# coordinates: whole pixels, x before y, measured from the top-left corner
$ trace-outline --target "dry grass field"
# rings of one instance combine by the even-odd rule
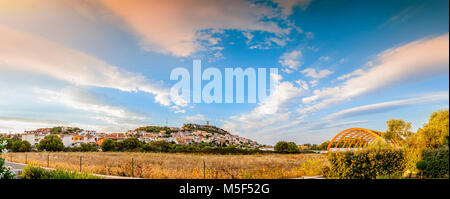
[[[106,152],[56,152],[52,153],[42,152],[32,152],[28,153],[9,153],[7,159],[14,162],[25,163],[47,167],[58,168],[62,168],[72,170],[80,170],[80,156],[81,158],[81,167],[82,171],[100,174],[122,176],[131,176],[143,178],[160,179],[267,179],[297,178],[303,176],[319,175],[323,167],[328,164],[325,155],[321,154],[286,154],[242,155],[216,155],[194,154],[149,153]]]

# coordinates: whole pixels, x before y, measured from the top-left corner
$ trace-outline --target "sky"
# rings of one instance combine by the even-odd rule
[[[227,1],[191,0],[141,1],[101,0],[95,1],[79,0],[18,0],[14,1],[0,0],[0,133],[17,133],[38,128],[58,126],[73,126],[105,132],[122,132],[142,126],[155,125],[181,126],[185,123],[209,123],[227,130],[232,133],[252,139],[264,144],[273,144],[281,140],[317,144],[330,139],[344,129],[358,127],[381,131],[386,130],[386,121],[390,119],[402,119],[411,123],[414,131],[427,122],[430,114],[438,109],[449,108],[449,2],[445,0],[372,1],[332,0],[235,0]],[[185,67],[191,74],[194,60],[201,60],[203,69],[214,67],[222,71],[226,68],[278,68],[277,85],[268,100],[256,103],[185,103],[170,98],[170,88],[178,82],[170,79],[171,70]],[[202,81],[203,87],[209,81]]]

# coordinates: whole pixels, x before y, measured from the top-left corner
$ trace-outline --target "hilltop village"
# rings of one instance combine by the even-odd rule
[[[101,146],[104,140],[109,139],[116,141],[121,141],[133,137],[137,138],[141,141],[147,143],[158,141],[164,141],[170,143],[185,145],[200,143],[210,143],[219,146],[227,146],[231,145],[248,148],[257,148],[261,146],[257,142],[237,135],[233,135],[223,129],[212,126],[206,123],[206,125],[192,124],[184,124],[181,128],[175,127],[148,126],[142,127],[122,133],[101,133],[91,130],[85,130],[75,127],[64,127],[42,128],[25,132],[21,134],[3,134],[2,137],[15,137],[20,140],[29,142],[32,147],[36,147],[42,139],[51,134],[58,135],[61,139],[65,147],[71,147],[80,146],[81,143],[95,143],[98,147]]]

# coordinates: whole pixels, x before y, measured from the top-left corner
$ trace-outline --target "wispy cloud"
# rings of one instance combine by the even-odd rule
[[[324,70],[317,71],[313,68],[308,68],[301,71],[301,73],[305,75],[316,79],[320,79],[328,76],[333,73],[332,71],[324,69]]]
[[[60,104],[71,108],[81,110],[92,113],[95,113],[111,117],[115,117],[125,119],[142,120],[149,119],[147,116],[140,114],[135,113],[124,108],[118,106],[114,106],[106,104],[102,99],[102,97],[82,89],[74,87],[68,87],[61,90],[56,91],[47,89],[37,88],[37,87],[33,90],[40,101],[45,102],[56,104]]]
[[[384,26],[390,24],[399,23],[403,23],[414,15],[418,13],[422,10],[424,6],[422,5],[420,6],[410,6],[402,10],[394,15],[390,18],[384,23],[380,26]]]
[[[285,68],[282,70],[288,73],[292,73],[294,69],[295,70],[298,70],[298,67],[302,65],[302,63],[300,60],[302,56],[302,55],[301,51],[297,50],[292,50],[294,51],[284,53],[279,59],[279,61],[280,65]]]
[[[197,115],[187,116],[185,118],[186,120],[192,122],[201,121],[205,121],[206,119],[206,117],[202,114],[195,114]]]
[[[286,15],[290,15],[293,13],[293,9],[296,7],[298,7],[303,10],[306,10],[309,5],[311,2],[311,0],[273,0],[274,2],[278,4],[278,6],[282,8],[282,12]]]
[[[346,74],[338,77],[337,79],[340,80],[344,80],[357,76],[362,75],[366,72],[365,71],[361,69],[358,69],[356,70],[351,73]]]
[[[346,80],[341,86],[326,88],[314,91],[314,95],[302,99],[304,104],[313,104],[298,109],[298,113],[305,114],[326,108],[331,105],[348,101],[355,97],[383,88],[390,87],[407,82],[419,80],[448,73],[449,69],[449,33],[443,35],[431,38],[426,38],[415,41],[396,48],[389,49],[379,54],[374,61],[375,65],[360,75]]]
[[[46,75],[53,78],[69,82],[75,85],[103,87],[112,88],[129,92],[141,91],[154,94],[156,102],[166,106],[171,104],[169,97],[169,89],[158,83],[153,83],[138,73],[134,73],[122,70],[115,66],[110,65],[103,61],[76,50],[68,48],[43,38],[18,31],[5,26],[0,25],[0,59],[0,68],[7,68],[26,72]]]
[[[329,120],[346,118],[351,117],[364,115],[382,112],[390,111],[398,108],[411,106],[421,104],[430,103],[438,101],[448,101],[449,97],[449,92],[443,92],[441,93],[436,93],[423,96],[414,98],[379,103],[362,106],[352,108],[343,110],[329,115],[324,118]]]
[[[22,132],[25,130],[30,130],[38,128],[46,127],[61,126],[66,126],[72,124],[69,122],[56,120],[34,119],[29,118],[11,117],[4,117],[0,116],[0,132],[10,132],[15,133]]]
[[[163,2],[158,0],[141,1],[137,0],[121,1],[123,0],[101,0],[102,4],[110,11],[119,17],[124,23],[126,28],[130,30],[138,36],[140,40],[140,44],[144,50],[153,51],[183,57],[192,55],[198,51],[208,50],[208,44],[217,45],[207,41],[217,41],[215,40],[203,40],[204,37],[213,38],[217,36],[215,33],[222,30],[229,29],[248,32],[257,31],[265,32],[276,36],[289,34],[290,28],[280,27],[279,22],[292,26],[284,16],[291,13],[292,7],[296,5],[302,5],[307,6],[307,2],[294,1],[282,2],[283,14],[280,14],[278,10],[265,4],[243,0],[222,1],[198,0],[172,0]]]
[[[287,104],[295,103],[296,99],[305,94],[305,89],[302,85],[296,86],[291,82],[287,81],[281,81],[282,77],[280,76],[276,87],[269,97],[264,101],[258,104],[251,112],[232,116],[229,120],[225,121],[224,128],[229,130],[238,131],[241,133],[248,133],[255,132],[259,129],[269,126],[276,123],[280,123],[288,121],[290,118],[291,114],[286,108]]]

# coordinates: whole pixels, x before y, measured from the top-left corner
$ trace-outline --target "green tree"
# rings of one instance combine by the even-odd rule
[[[50,133],[53,134],[58,134],[62,133],[62,127],[53,127],[52,129],[51,127]]]
[[[330,142],[331,141],[326,141],[324,142],[318,146],[318,149],[321,150],[327,150],[328,146]]]
[[[443,109],[445,110],[440,110],[433,113],[430,117],[429,121],[420,129],[418,131],[419,142],[425,147],[431,149],[446,145],[448,146],[449,126],[449,109]]]
[[[39,142],[38,147],[39,150],[52,151],[60,151],[64,150],[64,145],[61,139],[56,135],[49,135],[47,136]]]
[[[149,148],[153,150],[153,151],[160,152],[169,152],[171,148],[171,144],[165,141],[154,141],[150,143],[149,144]],[[193,145],[192,147],[194,147]]]
[[[120,151],[130,151],[138,150],[142,145],[142,143],[138,138],[134,137],[130,137],[118,143],[118,147]]]
[[[295,144],[297,143],[291,142],[287,143],[288,146],[287,151],[289,153],[298,153],[299,151],[299,149],[297,145]]]
[[[289,144],[285,141],[280,141],[274,146],[274,150],[275,152],[284,153],[288,152],[289,146]]]
[[[12,141],[11,147],[10,150],[14,152],[27,152],[31,151],[31,145],[28,141],[24,141],[19,140],[15,141]]]
[[[384,138],[388,140],[397,140],[397,141],[405,138],[413,134],[412,133],[410,130],[411,128],[411,122],[406,122],[400,119],[389,119],[391,120],[387,121],[387,125],[388,129],[387,130],[383,135]]]
[[[96,152],[98,151],[97,146],[95,143],[81,143],[80,146],[80,151],[85,152]]]
[[[114,151],[116,148],[117,144],[118,143],[110,139],[105,139],[102,144],[101,147],[102,151],[105,152],[110,151]]]

